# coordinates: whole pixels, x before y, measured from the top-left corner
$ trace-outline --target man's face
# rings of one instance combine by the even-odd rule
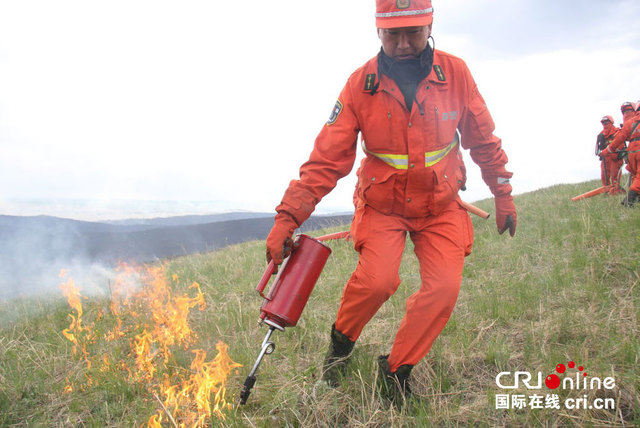
[[[415,58],[426,48],[431,31],[431,25],[419,27],[408,27],[384,29],[378,29],[378,35],[382,43],[383,50],[386,55],[396,60],[405,60]]]
[[[634,116],[634,112],[631,110],[626,110],[623,114],[623,122],[625,122],[630,119],[630,118]]]

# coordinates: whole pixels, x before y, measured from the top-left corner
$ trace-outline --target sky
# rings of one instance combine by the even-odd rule
[[[0,214],[22,215],[49,214],[80,218],[130,216],[136,203],[145,200],[150,210],[214,212],[236,210],[272,211],[312,149],[314,139],[330,115],[336,99],[351,72],[378,53],[380,46],[374,22],[375,3],[371,0],[325,0],[321,2],[189,1],[0,0]],[[636,0],[581,1],[575,0],[434,0],[433,36],[436,48],[463,58],[469,67],[496,123],[496,131],[510,160],[506,168],[512,172],[515,195],[561,183],[580,182],[599,178],[599,162],[593,151],[602,116],[609,115],[621,123],[620,104],[640,100],[640,3]],[[319,213],[351,210],[356,168],[317,207]],[[468,190],[460,195],[469,202],[491,197],[467,151]],[[92,199],[91,212],[77,204]]]

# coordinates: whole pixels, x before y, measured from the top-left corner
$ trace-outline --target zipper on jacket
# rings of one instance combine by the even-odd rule
[[[418,101],[416,95],[414,102],[417,106],[419,110],[421,116],[424,116],[424,111]]]
[[[402,105],[403,108],[408,111],[408,110],[404,101],[399,100],[395,95],[386,89],[385,89],[382,91],[388,94]],[[409,112],[410,114],[410,111]]]
[[[438,137],[439,133],[438,131],[439,125],[439,111],[437,105],[435,107],[435,137],[434,146],[437,146]]]

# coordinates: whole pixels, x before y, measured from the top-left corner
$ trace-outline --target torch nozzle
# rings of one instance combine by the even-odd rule
[[[262,348],[250,373],[247,377],[244,383],[240,393],[240,404],[242,405],[246,404],[246,402],[256,381],[256,377],[255,374],[264,356],[273,352],[275,348],[275,344],[268,340],[275,329],[276,328],[271,325],[262,343]]]
[[[254,376],[248,376],[245,381],[243,385],[242,389],[240,393],[240,404],[242,405],[246,404],[247,400],[256,381],[256,377]]]

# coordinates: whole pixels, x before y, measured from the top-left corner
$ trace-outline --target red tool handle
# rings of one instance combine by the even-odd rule
[[[349,240],[350,236],[350,231],[341,231],[343,232],[338,232],[322,236],[315,238],[317,241],[326,241],[331,240],[344,239]]]
[[[267,283],[275,271],[276,265],[272,259],[268,265],[262,277],[258,283],[256,289],[260,296],[266,299],[267,298],[263,293]]]
[[[478,216],[484,219],[488,219],[490,215],[490,214],[472,204],[465,202],[461,200],[460,202],[461,206],[469,212]]]

